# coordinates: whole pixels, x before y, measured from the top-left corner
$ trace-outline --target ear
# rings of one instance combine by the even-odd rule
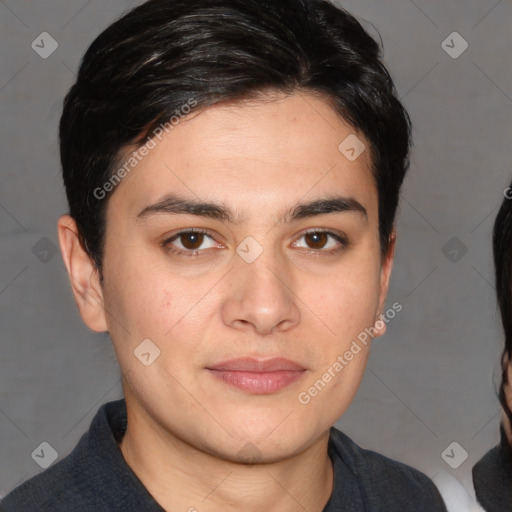
[[[380,282],[379,300],[378,313],[375,324],[376,336],[382,336],[386,331],[386,322],[381,320],[380,319],[383,312],[389,287],[390,278],[394,260],[396,237],[396,231],[394,227],[389,237],[389,241],[387,253],[384,255],[381,263]]]
[[[94,331],[99,332],[108,331],[104,306],[103,292],[100,282],[98,270],[89,256],[80,243],[76,223],[70,215],[64,215],[59,218],[57,225],[59,241],[62,256],[69,276],[72,289],[80,314],[85,324]]]

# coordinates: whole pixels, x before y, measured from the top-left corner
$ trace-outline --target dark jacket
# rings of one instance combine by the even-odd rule
[[[512,512],[512,449],[509,443],[503,426],[500,427],[501,438],[499,444],[486,453],[482,459],[474,466],[472,471],[474,487],[478,501],[487,512]]]
[[[92,421],[89,431],[84,434],[71,454],[10,492],[0,504],[1,512],[163,512],[164,510],[146,489],[125,461],[118,445],[126,430],[127,423],[126,406],[124,399],[103,404]],[[334,467],[334,490],[323,512],[446,512],[442,499],[430,479],[416,470],[371,451],[362,449],[341,432],[332,426],[330,433],[328,452]]]

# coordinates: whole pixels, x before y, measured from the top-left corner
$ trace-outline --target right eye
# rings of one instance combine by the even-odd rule
[[[162,242],[162,246],[166,248],[169,253],[187,256],[198,256],[204,251],[211,248],[218,247],[219,245],[207,231],[196,229],[187,229],[179,232]],[[207,243],[207,247],[201,247],[206,243]],[[207,239],[211,240],[209,243]]]

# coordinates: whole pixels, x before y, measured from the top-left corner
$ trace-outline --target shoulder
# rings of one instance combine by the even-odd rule
[[[99,486],[104,485],[105,469],[114,466],[105,464],[106,458],[115,445],[109,423],[111,417],[118,416],[122,421],[125,410],[123,400],[106,403],[100,407],[92,421],[88,431],[84,433],[71,453],[42,472],[23,483],[10,492],[0,503],[0,512],[84,512],[93,510],[100,512],[107,510],[104,502],[97,492]]]
[[[412,510],[413,504],[415,512],[446,512],[446,508],[438,490],[430,478],[416,469],[387,457],[371,450],[363,449],[342,432],[333,427],[331,433],[330,450],[342,459],[344,463],[357,479],[362,494],[368,503],[378,505],[377,510],[398,512]]]
[[[0,512],[57,512],[61,511],[72,512],[86,512],[92,509],[100,511],[102,510],[85,489],[81,490],[80,480],[75,462],[74,451],[72,453],[57,463],[17,487],[6,496],[0,503]]]
[[[499,444],[494,447],[485,454],[475,465],[472,469],[473,482],[477,498],[481,505],[487,510],[512,510],[512,487],[510,484],[510,476],[512,473],[512,448],[508,443],[502,424],[500,430],[501,436]]]

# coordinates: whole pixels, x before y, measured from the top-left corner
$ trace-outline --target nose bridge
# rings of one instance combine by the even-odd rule
[[[299,319],[299,311],[289,283],[291,276],[286,260],[275,247],[268,243],[264,245],[249,236],[237,248],[237,256],[234,267],[230,277],[232,281],[230,296],[226,298],[226,302],[224,306],[225,322],[233,326],[248,328],[249,324],[254,329],[261,333],[267,333],[276,328],[283,329],[297,323]]]
[[[269,243],[264,246],[259,244],[259,249],[254,241],[248,240],[239,245],[237,252],[239,257],[235,266],[238,271],[236,278],[239,283],[241,292],[245,300],[250,300],[266,302],[274,302],[278,300],[284,300],[288,295],[287,287],[285,284],[288,274],[287,266],[284,260],[277,250]],[[244,253],[248,248],[251,253],[251,259],[246,258],[247,253]]]

